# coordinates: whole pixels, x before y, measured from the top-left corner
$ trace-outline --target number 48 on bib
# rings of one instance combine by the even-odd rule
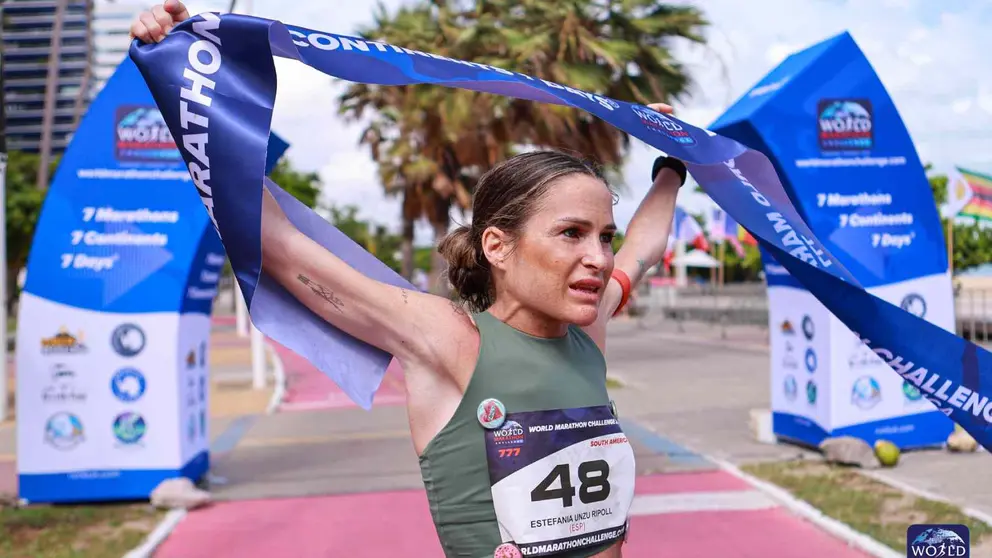
[[[539,556],[577,549],[604,545],[623,536],[634,491],[635,467],[633,450],[608,406],[508,414],[501,428],[485,432],[487,452],[494,505],[503,541],[516,544],[524,556]]]

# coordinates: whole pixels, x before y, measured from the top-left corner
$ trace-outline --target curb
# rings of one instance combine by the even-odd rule
[[[877,558],[904,558],[904,555],[841,522],[827,516],[806,502],[796,498],[783,489],[745,473],[731,463],[706,456],[722,469],[746,482],[779,502],[791,511],[844,541],[850,546],[857,548]]]
[[[278,353],[270,342],[266,340],[265,347],[271,357],[273,365],[273,372],[275,384],[275,388],[266,409],[265,414],[270,415],[276,412],[282,404],[286,393],[286,379],[283,362]]]
[[[904,482],[889,478],[879,473],[871,471],[860,471],[860,473],[874,480],[898,490],[912,494],[917,497],[934,501],[950,505],[959,509],[964,515],[992,526],[992,516],[986,513],[976,509],[962,506],[961,504],[950,499],[932,492],[914,487]]]
[[[123,558],[150,558],[152,554],[166,539],[180,522],[185,518],[187,511],[182,508],[177,508],[169,511],[164,518],[146,538],[142,545],[128,552]]]

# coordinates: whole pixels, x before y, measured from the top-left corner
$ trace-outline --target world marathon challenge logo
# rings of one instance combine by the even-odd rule
[[[182,160],[173,137],[160,112],[155,106],[138,106],[128,105],[118,107],[115,117],[115,157],[121,162],[146,162],[173,163]]]
[[[970,530],[966,525],[956,524],[914,524],[907,527],[907,543],[906,552],[907,558],[914,557],[935,557],[970,558]]]
[[[672,140],[684,146],[691,146],[696,144],[696,141],[683,126],[661,113],[642,107],[635,105],[631,105],[631,109],[639,118],[642,124],[648,128],[654,131],[665,135]]]
[[[873,114],[871,102],[865,98],[855,100],[820,100],[818,104],[818,133],[820,149],[824,151],[864,151],[871,150],[873,146]]]

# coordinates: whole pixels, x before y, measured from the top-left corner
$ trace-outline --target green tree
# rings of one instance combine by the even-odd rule
[[[757,247],[748,244],[744,244],[744,258],[740,257],[730,245],[725,249],[724,260],[724,282],[728,283],[758,281],[763,268],[759,251]]]
[[[322,186],[318,173],[312,172],[305,173],[295,170],[287,158],[283,157],[277,163],[269,175],[270,179],[277,184],[284,190],[312,209],[317,207],[319,196]]]
[[[38,190],[37,185],[40,157],[36,154],[15,151],[8,154],[8,162],[6,172],[6,219],[7,297],[6,304],[9,313],[13,313],[15,303],[19,294],[17,283],[17,274],[26,265],[38,220],[47,190]],[[49,176],[53,176],[59,160],[51,162]]]
[[[400,247],[400,239],[397,235],[389,233],[386,227],[374,224],[366,220],[359,219],[357,215],[359,208],[353,205],[341,207],[333,206],[329,208],[331,223],[343,233],[371,253],[396,272],[400,272],[400,263],[396,257]]]

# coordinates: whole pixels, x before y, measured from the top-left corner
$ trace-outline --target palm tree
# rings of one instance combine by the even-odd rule
[[[478,114],[491,115],[492,111],[486,95],[466,90],[455,90],[423,85],[402,87],[352,84],[340,98],[340,113],[352,120],[361,120],[367,111],[374,113],[359,142],[368,146],[379,170],[379,177],[387,193],[402,196],[403,219],[402,272],[406,278],[412,277],[414,222],[424,217],[432,226],[436,238],[445,235],[450,225],[450,210],[454,203],[464,212],[471,206],[470,192],[480,173],[506,156],[508,134],[493,136],[493,118],[478,119]],[[389,17],[380,6],[374,26],[360,33],[367,38],[440,54],[453,54],[445,46],[445,38],[451,29],[446,15],[435,6],[426,4],[404,9]],[[432,267],[431,282],[436,292],[447,294],[446,283],[437,280],[444,262],[436,255]]]
[[[679,99],[687,93],[690,83],[686,69],[673,58],[669,43],[673,37],[703,44],[701,30],[707,24],[696,8],[659,4],[653,0],[432,0],[404,8],[389,16],[380,5],[372,26],[360,32],[366,38],[455,58],[494,65],[621,100],[644,103]],[[413,222],[426,216],[438,237],[449,228],[449,212],[453,203],[463,210],[470,206],[470,192],[478,175],[513,153],[518,146],[552,147],[578,152],[616,171],[622,163],[630,143],[627,135],[601,120],[580,110],[464,90],[432,86],[384,86],[353,84],[341,98],[340,112],[355,121],[372,112],[371,121],[360,140],[369,147],[386,191],[403,196],[403,272],[408,278],[412,272]],[[435,280],[442,263],[436,256],[432,281],[440,292],[447,290]]]
[[[511,70],[625,101],[642,103],[667,102],[683,98],[688,92],[690,81],[686,69],[672,56],[670,42],[674,37],[701,44],[706,41],[700,33],[707,23],[695,7],[660,4],[655,0],[478,0],[463,13],[474,15],[475,24],[464,31],[462,39],[483,44],[490,63]],[[561,106],[516,100],[511,103],[513,120],[526,136],[514,139],[540,145],[574,150],[605,165],[619,167],[630,143],[627,135],[601,120],[582,111]]]

